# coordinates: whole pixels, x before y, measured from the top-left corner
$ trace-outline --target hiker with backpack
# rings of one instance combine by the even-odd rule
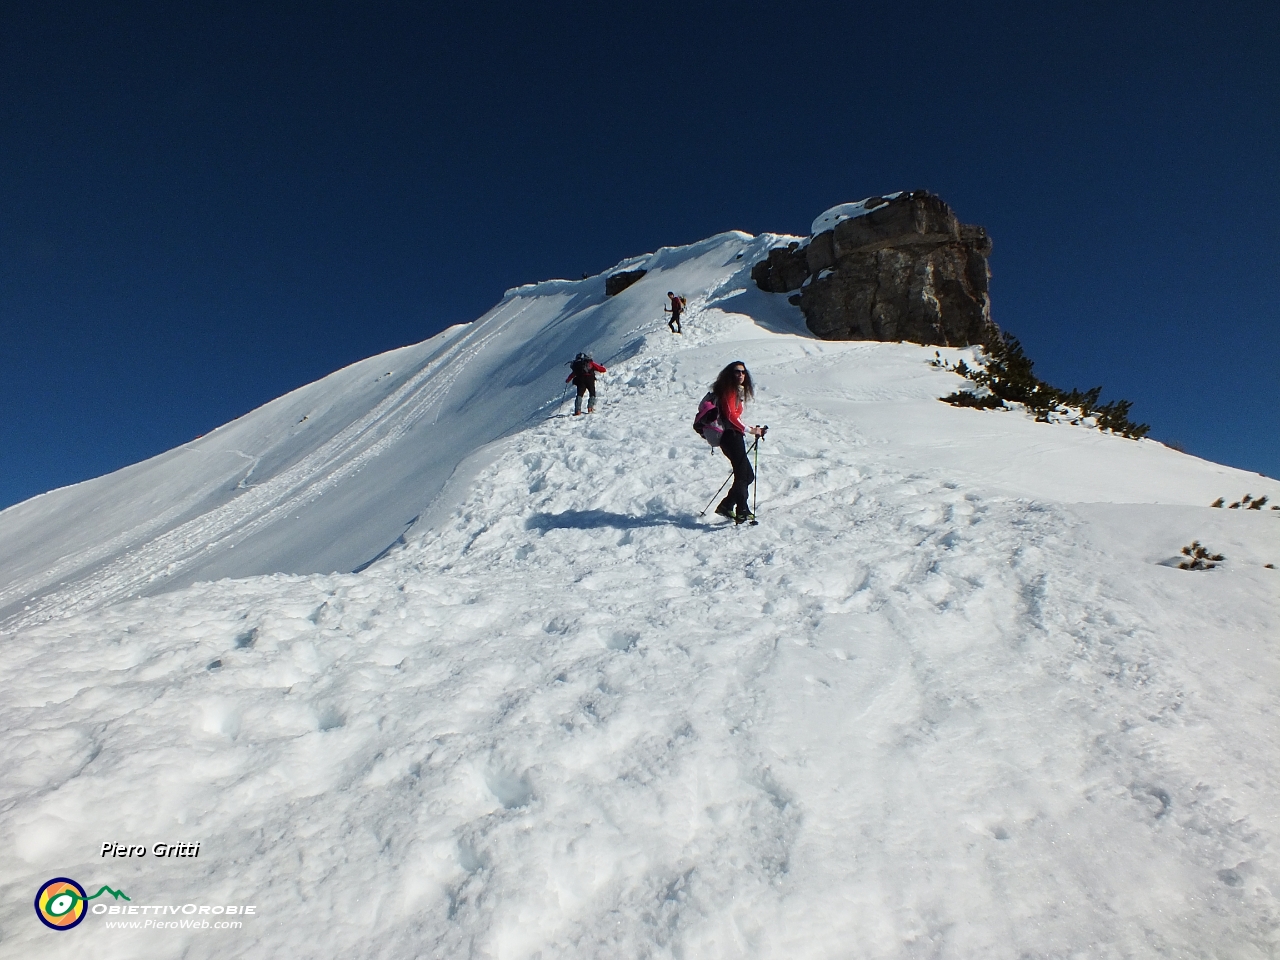
[[[596,373],[604,373],[608,371],[605,367],[594,362],[590,354],[580,352],[570,363],[571,371],[565,382],[573,382],[577,390],[574,409],[574,417],[582,414],[582,402],[584,394],[588,395],[587,414],[593,413],[596,399],[596,390],[595,381]]]
[[[682,333],[680,321],[681,314],[686,306],[686,299],[682,296],[678,296],[669,290],[667,294],[670,302],[670,308],[664,308],[664,312],[669,312],[671,317],[667,324],[673,333],[678,334]]]
[[[733,482],[728,494],[715,509],[715,513],[740,523],[755,520],[749,508],[748,490],[755,477],[745,446],[745,435],[749,433],[757,439],[763,437],[767,428],[756,425],[747,428],[741,420],[745,401],[754,397],[753,382],[744,362],[736,361],[723,368],[712,387],[709,396],[714,396],[715,415],[700,414],[694,428],[706,438],[708,431],[713,434],[717,427],[722,431],[718,445],[733,466]]]

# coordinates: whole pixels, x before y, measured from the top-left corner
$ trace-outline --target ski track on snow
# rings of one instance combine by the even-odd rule
[[[420,420],[439,406],[470,361],[509,324],[535,302],[516,298],[499,308],[488,318],[449,345],[418,373],[370,411],[293,466],[256,485],[245,487],[235,498],[132,549],[76,582],[58,586],[0,625],[0,629],[12,631],[126,597],[158,578],[172,576],[193,563],[205,551],[238,542],[322,495],[398,442]],[[190,508],[186,503],[162,513],[157,519],[116,537],[90,555],[91,564],[167,525]],[[0,607],[51,578],[47,572],[0,591]],[[83,553],[68,556],[54,568],[54,578],[88,565]],[[499,319],[508,306],[520,306],[504,318]]]

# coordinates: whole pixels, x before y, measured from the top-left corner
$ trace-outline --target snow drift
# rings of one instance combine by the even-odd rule
[[[806,335],[798,310],[751,284],[748,268],[776,238],[728,234],[628,262],[649,272],[613,299],[598,278],[517,288],[480,321],[336,373],[160,458],[0,513],[6,612],[0,824],[7,845],[0,950],[11,956],[754,957],[1270,957],[1277,948],[1277,609],[1280,515],[1208,508],[1217,496],[1280,495],[1280,484],[1142,442],[1008,412],[958,410],[936,400],[962,383],[914,344],[826,343]],[[698,516],[728,468],[688,427],[699,398],[722,365],[741,358],[760,386],[747,420],[772,427],[760,454],[760,527],[734,528]],[[122,889],[136,906],[255,904],[237,928],[157,928],[164,911],[90,913],[75,931],[50,932],[32,914],[31,897],[51,876]],[[557,417],[566,360],[585,349],[609,367],[595,416]],[[101,857],[106,843],[201,842],[199,858]],[[1178,549],[1197,538],[1228,558],[1212,571],[1177,570]],[[660,313],[666,289],[690,295],[685,337],[669,335]]]

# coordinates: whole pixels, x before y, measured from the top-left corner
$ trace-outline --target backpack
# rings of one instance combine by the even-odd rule
[[[582,377],[589,373],[592,361],[591,357],[584,353],[579,353],[570,364],[572,373],[576,377]]]
[[[720,445],[724,429],[720,419],[718,400],[713,391],[709,391],[700,402],[697,414],[693,422],[693,428],[710,446],[715,447]]]

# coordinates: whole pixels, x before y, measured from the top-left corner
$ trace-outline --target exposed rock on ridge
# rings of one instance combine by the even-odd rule
[[[608,276],[605,281],[605,290],[606,296],[615,296],[639,280],[648,272],[644,268],[622,272]]]
[[[1001,335],[990,315],[988,256],[993,246],[983,227],[961,224],[945,202],[924,190],[884,198],[874,197],[827,212],[814,227],[834,221],[833,228],[773,250],[751,270],[760,289],[775,293],[800,292],[789,299],[801,307],[811,332],[824,339],[899,341],[955,346],[995,342]]]

